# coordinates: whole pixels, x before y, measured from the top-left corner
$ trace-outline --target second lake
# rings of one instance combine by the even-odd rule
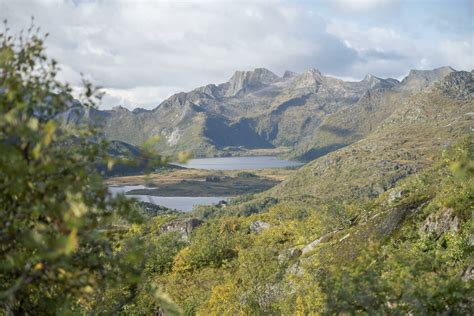
[[[195,205],[209,205],[216,204],[223,200],[227,200],[227,197],[200,197],[178,196],[167,197],[146,195],[127,195],[126,193],[132,190],[139,189],[146,189],[145,185],[131,185],[127,186],[109,186],[109,190],[113,196],[121,193],[125,194],[127,198],[133,198],[143,202],[146,202],[166,207],[172,209],[188,212],[192,210]]]
[[[233,157],[205,158],[191,159],[185,164],[181,164],[175,163],[175,165],[181,166],[187,168],[211,170],[254,170],[272,168],[277,168],[300,167],[302,163],[286,160],[279,159],[274,156],[247,156],[245,157]],[[198,196],[194,197],[184,196],[165,196],[135,195],[127,194],[127,192],[137,189],[148,189],[143,185],[131,185],[127,186],[110,186],[109,189],[113,196],[121,192],[130,198],[134,198],[141,201],[155,204],[182,211],[188,212],[192,210],[195,205],[207,205],[216,204],[223,200],[227,200],[229,197],[221,196],[214,196],[208,197]]]

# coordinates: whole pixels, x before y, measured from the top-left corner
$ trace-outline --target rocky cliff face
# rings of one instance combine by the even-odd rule
[[[441,67],[433,70],[411,70],[408,75],[408,76],[403,79],[401,83],[404,90],[414,92],[418,92],[429,86],[433,83],[445,77],[449,74],[455,71],[452,67]]]
[[[232,97],[252,91],[260,89],[266,86],[271,84],[279,78],[270,71],[266,69],[262,68],[258,68],[253,71],[237,71],[231,78],[228,83],[223,85],[223,95],[227,97]]]

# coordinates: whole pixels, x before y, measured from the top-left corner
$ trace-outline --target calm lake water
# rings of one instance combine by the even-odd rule
[[[235,157],[207,158],[193,159],[189,160],[187,164],[175,164],[187,168],[213,170],[253,170],[271,168],[280,168],[301,166],[302,164],[298,162],[278,159],[273,156],[255,156],[251,157]],[[127,195],[126,192],[137,189],[146,189],[145,185],[135,185],[131,186],[110,186],[109,189],[112,194],[124,193],[128,197],[178,210],[185,211],[191,211],[194,205],[207,205],[216,204],[221,201],[229,198],[225,197],[183,197],[181,196],[167,197],[144,195]]]
[[[286,160],[279,159],[273,156],[250,156],[246,157],[232,157],[210,158],[205,158],[191,159],[185,164],[181,164],[175,163],[175,165],[181,166],[187,168],[214,170],[225,170],[254,169],[252,170],[271,168],[281,168],[301,166],[302,163]]]
[[[227,197],[183,197],[179,196],[169,197],[165,197],[146,195],[127,195],[126,192],[137,189],[146,189],[145,185],[134,185],[132,186],[109,186],[109,190],[112,194],[114,196],[120,193],[126,194],[126,197],[134,198],[140,201],[147,202],[167,207],[171,209],[176,209],[182,211],[187,212],[191,211],[194,205],[207,205],[216,204],[223,200],[227,200]]]

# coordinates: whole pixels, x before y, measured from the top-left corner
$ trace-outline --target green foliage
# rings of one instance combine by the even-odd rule
[[[278,202],[278,199],[273,197],[256,198],[255,195],[245,195],[231,200],[225,209],[217,206],[200,206],[196,207],[196,211],[193,213],[198,217],[204,219],[208,219],[224,217],[239,216],[249,216],[253,214],[265,212],[267,210]]]
[[[178,258],[183,261],[176,260],[174,268],[175,272],[185,272],[207,267],[219,267],[236,256],[237,239],[239,226],[238,221],[229,218],[225,220],[210,222],[198,228],[193,234],[191,241],[191,245],[183,250]]]
[[[187,247],[182,249],[174,258],[173,272],[162,275],[161,279],[183,307],[199,314],[338,314],[437,314],[447,312],[455,314],[472,314],[472,280],[465,279],[464,273],[472,263],[472,240],[473,222],[471,216],[473,209],[473,178],[465,176],[469,168],[457,169],[452,166],[468,166],[472,151],[470,140],[450,148],[433,168],[399,182],[393,192],[403,192],[399,198],[391,201],[390,192],[368,202],[356,202],[338,203],[307,197],[282,200],[258,214],[236,217],[220,215],[198,229]],[[437,233],[425,233],[422,228],[430,215],[442,216],[450,209],[460,221],[460,226]],[[267,222],[269,227],[257,233],[249,231],[248,226],[256,220]],[[303,255],[297,251],[325,235],[329,237]],[[459,176],[460,169],[464,176]]]
[[[180,249],[184,248],[186,244],[178,233],[173,232],[169,233],[160,235],[153,239],[153,248],[149,259],[146,265],[146,269],[148,274],[160,274],[168,272],[171,272],[174,258]]]
[[[417,314],[426,314],[439,313],[447,309],[457,314],[468,313],[472,305],[469,297],[473,290],[469,282],[461,280],[460,273],[466,264],[465,259],[472,250],[467,244],[466,233],[458,235],[450,234],[437,241],[429,238],[420,240],[415,236],[403,241],[399,241],[380,247],[370,248],[354,262],[339,270],[334,267],[330,275],[321,282],[328,298],[327,305],[329,309],[353,313],[365,312],[371,314],[377,313],[410,312]]]
[[[43,40],[31,27],[25,36],[15,37],[5,32],[0,34],[0,176],[0,305],[5,314],[104,313],[116,313],[136,297],[149,250],[139,234],[134,233],[132,223],[140,223],[142,218],[136,205],[122,197],[112,199],[97,170],[97,162],[107,164],[107,144],[101,140],[93,129],[87,127],[65,128],[58,123],[57,116],[72,104],[71,88],[55,79],[58,69],[56,62],[47,58],[44,53]],[[86,82],[82,104],[89,107],[94,107],[95,90]],[[171,307],[165,296],[156,294],[155,301],[158,305],[162,297],[163,306]],[[160,262],[165,270],[167,263]]]
[[[256,175],[255,174],[250,172],[242,171],[243,172],[239,172],[235,175],[238,177],[243,178],[254,178],[258,176]]]

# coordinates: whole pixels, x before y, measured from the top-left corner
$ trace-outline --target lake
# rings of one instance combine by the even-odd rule
[[[248,156],[244,157],[230,157],[208,158],[191,159],[185,164],[174,163],[172,164],[187,168],[212,170],[254,170],[272,168],[278,168],[297,167],[303,165],[302,163],[294,161],[279,159],[274,156]]]
[[[181,211],[188,212],[192,210],[194,205],[207,205],[216,204],[223,200],[227,200],[227,197],[184,197],[180,196],[166,197],[146,195],[127,195],[126,192],[137,189],[147,189],[147,187],[143,185],[132,185],[128,186],[109,186],[109,190],[113,197],[120,193],[126,194],[126,197],[134,198],[140,201],[152,203],[156,205],[164,206],[171,209],[176,209]]]
[[[286,160],[279,159],[274,156],[248,156],[246,157],[235,157],[205,158],[193,159],[189,160],[187,164],[181,164],[175,163],[175,165],[181,166],[187,168],[211,170],[254,170],[272,168],[278,168],[297,167],[302,165],[302,163]],[[227,200],[229,197],[200,197],[178,196],[167,197],[146,195],[127,195],[126,192],[137,189],[148,189],[143,185],[132,185],[130,186],[110,186],[109,189],[113,196],[119,193],[123,193],[128,197],[162,206],[187,212],[192,210],[194,205],[207,205],[216,204],[223,200]]]

